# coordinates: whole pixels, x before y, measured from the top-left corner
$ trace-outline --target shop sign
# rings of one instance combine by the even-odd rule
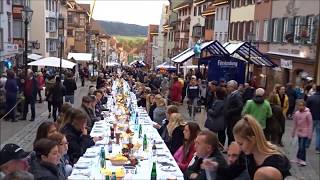
[[[280,59],[281,63],[281,67],[287,69],[291,69],[289,70],[293,69],[292,60],[290,60]]]
[[[19,44],[8,44],[10,43],[6,44],[6,46],[4,47],[6,47],[5,51],[9,53],[18,53],[19,46],[17,45]]]

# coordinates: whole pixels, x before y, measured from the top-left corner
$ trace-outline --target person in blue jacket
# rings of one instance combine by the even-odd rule
[[[17,98],[18,88],[17,81],[16,81],[14,72],[12,70],[8,70],[7,73],[7,80],[5,85],[6,95],[6,113],[8,113],[7,117],[5,118],[8,122],[10,120],[13,122],[17,122],[15,118],[15,109],[14,109],[16,102]]]

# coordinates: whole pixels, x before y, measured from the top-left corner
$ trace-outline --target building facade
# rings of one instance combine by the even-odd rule
[[[204,41],[210,41],[214,40],[214,35],[215,17],[215,13],[216,7],[215,7],[212,2],[209,6],[208,4],[207,10],[206,8],[202,13],[202,16],[205,17],[205,25],[204,30],[205,28],[204,37]]]
[[[230,9],[229,1],[227,0],[215,0],[212,5],[215,7],[214,26],[214,39],[219,41],[222,44],[226,42],[228,42],[229,21]]]
[[[157,36],[158,36],[158,30],[159,26],[157,25],[150,25],[148,26],[147,43],[147,47],[146,52],[145,61],[148,66],[153,68],[154,67],[154,63],[153,63],[155,58],[152,54],[153,45],[154,41],[154,37]]]

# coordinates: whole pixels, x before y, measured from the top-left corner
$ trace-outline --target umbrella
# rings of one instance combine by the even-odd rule
[[[172,71],[176,70],[176,67],[172,65],[168,64],[170,63],[165,62],[157,66],[156,67],[157,70],[161,69],[170,70],[174,70]]]
[[[28,65],[33,66],[45,66],[56,67],[60,67],[60,59],[56,57],[46,57],[48,58],[39,59],[41,60],[34,61],[30,63],[28,63]],[[73,68],[76,64],[67,60],[63,59],[62,60],[62,68]]]
[[[67,59],[71,59],[72,58],[76,61],[88,61],[86,62],[92,61],[92,54],[90,53],[68,53],[68,55]],[[97,61],[97,59],[94,59],[94,61]]]
[[[43,56],[36,54],[29,54],[27,58],[30,59],[34,60],[38,60],[42,58],[43,58]]]

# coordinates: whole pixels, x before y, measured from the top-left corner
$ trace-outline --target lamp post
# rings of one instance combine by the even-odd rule
[[[59,14],[58,21],[58,37],[60,45],[60,64],[59,75],[60,79],[62,75],[62,58],[63,54],[64,42],[64,16],[63,18],[62,14]]]
[[[22,11],[22,18],[24,22],[24,30],[25,38],[25,42],[24,49],[25,47],[24,54],[24,58],[25,74],[25,78],[27,78],[28,60],[27,61],[28,51],[28,26],[32,19],[33,11],[32,9],[27,6],[26,5]]]

